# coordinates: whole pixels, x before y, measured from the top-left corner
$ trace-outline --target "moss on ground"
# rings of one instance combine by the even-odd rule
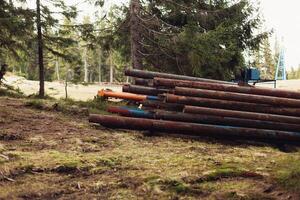
[[[0,138],[0,154],[4,155],[0,160],[0,199],[42,199],[49,198],[56,199],[60,198],[75,199],[218,199],[286,199],[290,196],[297,199],[299,190],[299,169],[300,152],[286,153],[266,144],[258,146],[244,144],[239,142],[230,144],[220,141],[207,141],[169,137],[146,137],[139,132],[118,130],[96,129],[90,126],[86,120],[56,112],[42,111],[23,106],[14,107],[6,98],[0,98],[0,123],[2,127],[1,131],[7,136]],[[52,100],[42,100],[42,104],[50,102]],[[16,138],[15,140],[6,140],[7,137]]]
[[[296,154],[287,156],[278,160],[276,167],[273,173],[273,175],[278,182],[286,188],[292,190],[296,191],[300,191],[300,154],[298,153]]]

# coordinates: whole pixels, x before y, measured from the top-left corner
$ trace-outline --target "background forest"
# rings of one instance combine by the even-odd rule
[[[45,81],[64,80],[68,77],[75,83],[82,82],[88,83],[97,82],[124,82],[123,70],[128,67],[210,78],[225,80],[230,80],[246,66],[255,66],[261,69],[263,78],[273,78],[279,50],[279,41],[272,48],[269,41],[270,32],[262,32],[263,21],[258,9],[247,0],[142,0],[132,0],[127,4],[112,6],[108,10],[102,9],[104,4],[110,2],[101,0],[92,0],[88,2],[100,11],[87,16],[80,21],[78,15],[80,6],[80,2],[71,6],[60,0],[36,0],[36,9],[28,8],[26,0],[12,1],[0,0],[0,62],[8,64],[9,70],[28,79]],[[293,69],[289,74],[289,78],[300,78],[300,70]]]

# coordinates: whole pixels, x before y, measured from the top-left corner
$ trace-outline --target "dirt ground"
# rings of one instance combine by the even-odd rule
[[[300,176],[299,166],[300,154],[298,147],[290,153],[286,153],[275,147],[264,144],[254,145],[237,142],[224,142],[209,140],[181,139],[177,137],[157,136],[148,136],[139,132],[106,129],[88,124],[87,119],[58,113],[33,109],[28,107],[25,100],[0,97],[0,199],[295,199],[299,199],[299,187],[295,186]]]
[[[69,83],[68,86],[68,97],[75,100],[87,101],[92,99],[96,96],[98,91],[102,89],[109,89],[115,91],[122,91],[122,87],[121,84],[117,84],[103,83],[85,85],[79,84],[78,85]],[[37,94],[39,90],[39,82],[37,81],[26,80],[26,79],[22,77],[10,74],[5,77],[5,83],[23,92],[26,96]],[[65,85],[64,80],[60,82],[56,81],[54,82],[45,82],[45,88],[46,94],[57,99],[65,98]]]

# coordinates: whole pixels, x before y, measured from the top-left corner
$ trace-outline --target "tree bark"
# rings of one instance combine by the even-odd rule
[[[58,57],[56,57],[55,64],[56,70],[57,80],[60,81],[60,70]]]
[[[114,81],[114,77],[113,76],[114,70],[112,58],[112,51],[110,54],[110,83],[113,83]]]
[[[98,67],[99,79],[99,83],[103,82],[102,81],[102,66],[101,68],[102,64],[102,60],[101,57],[102,59],[101,55],[102,57],[101,47],[99,50],[99,63]]]
[[[38,45],[38,56],[39,72],[39,76],[40,86],[39,91],[39,95],[42,99],[45,95],[44,80],[45,79],[44,75],[44,71],[43,54],[43,39],[42,35],[41,18],[40,1],[41,0],[36,0],[36,4],[37,8],[36,7],[37,15],[36,21],[37,27],[37,31],[38,37],[37,35]]]
[[[87,47],[85,47],[84,52],[84,82],[87,82],[85,83],[89,82],[88,70],[87,55]]]
[[[138,0],[131,0],[130,3],[130,30],[131,50],[131,60],[133,69],[142,69],[143,67],[142,58],[140,53],[142,49],[140,42],[141,41],[141,37],[139,24],[139,20],[138,16],[140,15],[141,7],[140,1]]]

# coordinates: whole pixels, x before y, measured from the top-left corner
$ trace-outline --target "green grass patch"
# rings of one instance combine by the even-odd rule
[[[298,192],[300,191],[300,156],[298,155],[293,155],[295,156],[290,156],[287,158],[279,160],[277,165],[276,168],[278,168],[274,171],[275,173],[275,178],[279,184],[283,186],[287,189]]]
[[[13,98],[23,98],[26,96],[23,93],[18,90],[12,89],[14,88],[10,88],[4,89],[6,88],[0,88],[0,96],[5,96]]]
[[[150,176],[144,179],[144,183],[145,182],[150,186],[151,190],[155,190],[155,188],[160,188],[160,190],[176,194],[187,195],[195,195],[203,193],[201,188],[197,187],[195,187],[180,180],[170,179],[161,179],[161,177],[157,176],[153,175],[155,176]]]
[[[25,105],[26,105],[33,108],[43,110],[53,110],[61,112],[68,114],[88,115],[89,113],[98,114],[110,114],[106,111],[107,107],[111,105],[116,106],[121,106],[125,105],[125,103],[121,103],[109,102],[100,98],[95,98],[94,100],[84,101],[77,101],[70,99],[64,100],[66,99],[56,100],[49,98],[51,99],[40,99],[33,97],[32,96],[30,100],[26,101]]]
[[[39,99],[33,99],[28,101],[24,104],[27,106],[37,109],[43,109],[45,106],[45,102],[43,100]]]

